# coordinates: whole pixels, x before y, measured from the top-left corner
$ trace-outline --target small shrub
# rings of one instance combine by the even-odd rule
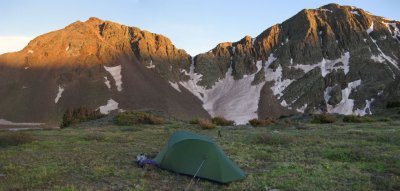
[[[198,119],[198,123],[201,128],[204,129],[213,129],[217,126],[210,121],[211,120],[205,119]]]
[[[98,119],[105,116],[104,114],[101,114],[99,109],[96,110],[90,109],[86,107],[78,107],[80,108],[67,109],[64,114],[62,120],[60,127],[63,128],[69,127],[70,125],[82,122],[91,120]]]
[[[165,122],[165,120],[161,117],[160,117],[150,114],[148,117],[149,124],[158,125],[164,124]]]
[[[193,119],[188,122],[191,124],[198,124],[198,119],[196,118],[197,119]]]
[[[274,124],[277,122],[275,120],[271,118],[261,119],[255,119],[257,118],[249,120],[249,124],[253,126],[254,127],[260,127],[265,126],[263,127]]]
[[[35,140],[33,136],[29,134],[22,132],[14,132],[10,134],[8,134],[0,135],[0,146],[2,147],[11,146],[15,146],[19,145],[33,142]]]
[[[162,118],[149,113],[144,112],[140,112],[128,111],[130,112],[125,112],[121,113],[114,117],[114,123],[117,125],[125,126],[129,125],[140,124],[152,124],[156,125],[160,124],[164,124],[164,119]]]
[[[346,116],[343,118],[343,122],[350,123],[362,123],[375,122],[376,120],[372,119],[374,118],[360,116],[350,115],[351,116]]]
[[[336,117],[334,115],[328,114],[321,114],[317,115],[314,115],[314,117],[311,122],[312,123],[320,124],[327,123],[334,123],[336,121]]]
[[[234,121],[225,119],[224,117],[215,117],[213,118],[212,119],[212,123],[219,126],[230,126],[234,125]]]

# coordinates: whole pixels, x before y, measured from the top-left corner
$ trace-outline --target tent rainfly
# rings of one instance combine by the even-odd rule
[[[246,175],[233,161],[228,158],[219,146],[208,137],[191,133],[184,131],[176,131],[170,138],[166,146],[159,153],[154,160],[161,168],[184,174],[191,175],[194,177],[198,177],[222,183],[227,183],[238,180],[245,179]]]

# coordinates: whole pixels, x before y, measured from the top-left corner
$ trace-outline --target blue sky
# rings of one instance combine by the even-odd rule
[[[266,29],[274,24],[282,22],[305,8],[316,8],[329,3],[336,3],[344,5],[352,5],[363,9],[379,16],[383,16],[400,21],[400,0],[292,0],[281,0],[277,1],[263,0],[113,0],[0,0],[0,53],[15,51],[24,47],[29,40],[38,35],[62,28],[77,20],[84,21],[93,16],[105,20],[109,20],[130,26],[134,26],[169,37],[178,48],[182,48],[192,55],[207,51],[220,42],[239,40],[246,35],[256,36]]]

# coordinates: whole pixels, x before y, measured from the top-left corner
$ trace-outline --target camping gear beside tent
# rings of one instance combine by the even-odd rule
[[[190,175],[211,180],[222,183],[226,183],[243,179],[247,176],[236,164],[227,157],[220,147],[216,144],[208,137],[191,133],[184,131],[178,131],[171,136],[166,146],[159,153],[154,160],[161,168],[184,174]]]
[[[157,163],[153,160],[147,158],[145,154],[141,153],[142,154],[137,155],[137,159],[136,162],[138,166],[142,168],[146,166],[146,165],[153,166],[157,166]]]

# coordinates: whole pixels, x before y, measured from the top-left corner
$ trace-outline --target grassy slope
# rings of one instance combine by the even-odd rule
[[[212,136],[228,155],[249,175],[244,181],[234,182],[228,185],[221,185],[203,180],[198,181],[190,190],[266,190],[274,188],[282,190],[400,190],[400,121],[362,124],[346,124],[338,123],[326,125],[312,124],[278,125],[266,128],[257,128],[247,129],[249,127],[219,128],[222,132],[222,138],[217,138],[217,129],[209,130],[202,130],[195,125],[175,122],[160,126],[147,125],[130,127],[83,125],[77,127],[60,130],[38,130],[25,132],[37,139],[33,143],[16,146],[0,147],[0,190],[16,189],[41,190],[47,189],[52,190],[183,190],[190,181],[190,177],[176,174],[168,171],[157,169],[146,170],[138,168],[134,163],[136,154],[143,152],[154,157],[175,130],[183,129]],[[0,131],[3,136],[14,132]]]

